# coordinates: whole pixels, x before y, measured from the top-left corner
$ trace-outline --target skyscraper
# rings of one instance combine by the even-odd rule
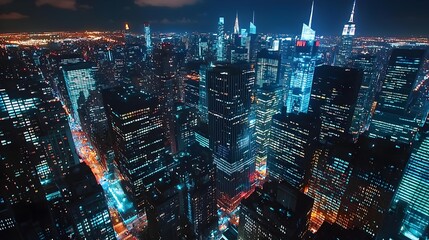
[[[70,111],[76,123],[80,123],[78,111],[78,99],[82,93],[85,98],[89,97],[89,92],[96,89],[96,85],[95,74],[96,69],[92,63],[84,62],[79,63],[64,65],[62,69],[67,90],[69,99],[71,104]]]
[[[242,201],[240,212],[240,220],[238,230],[238,240],[265,239],[306,239],[306,233],[308,230],[311,210],[313,203],[312,199],[289,184],[285,182],[273,182],[264,183],[263,189],[259,188],[247,198]]]
[[[276,84],[280,85],[280,72],[281,63],[280,56],[278,52],[270,51],[264,49],[257,53],[256,72],[256,84],[258,88],[262,88],[264,84]]]
[[[193,232],[200,237],[197,239],[206,239],[209,235],[211,231],[217,228],[217,215],[216,182],[216,167],[213,162],[213,157],[212,152],[208,149],[197,144],[193,144],[186,151],[179,154],[180,170],[176,171],[180,173],[181,182],[185,185],[186,191],[185,204],[185,214],[192,227]]]
[[[286,93],[285,91],[286,99],[285,105],[288,113],[301,113],[299,112],[307,113],[310,99],[313,77],[316,65],[316,59],[317,51],[320,45],[320,42],[315,40],[315,32],[312,28],[312,20],[314,8],[314,1],[313,1],[309,23],[310,24],[303,24],[301,38],[295,43],[295,53],[293,62],[291,79],[286,84]]]
[[[239,24],[238,13],[237,11],[236,15],[234,27],[234,33],[235,35],[240,34],[240,29]]]
[[[47,183],[66,172],[68,168],[77,163],[78,159],[65,112],[60,101],[53,96],[47,84],[33,74],[33,68],[19,61],[1,62],[0,73],[0,134],[0,155],[2,159],[3,181],[1,185],[5,187],[4,191],[7,195],[6,202],[17,203],[22,201],[30,203],[32,198],[38,198],[43,191],[37,188]]]
[[[353,7],[350,18],[347,24],[344,25],[344,28],[342,33],[341,42],[339,46],[338,53],[335,64],[337,66],[343,67],[347,67],[349,61],[352,53],[354,37],[356,28],[356,26],[354,22],[354,17],[356,2],[356,0],[354,0]]]
[[[152,49],[153,49],[151,37],[151,32],[150,23],[146,22],[145,24],[144,22],[144,32],[146,44],[147,53],[148,55],[152,54]]]
[[[205,65],[201,65],[199,72],[200,77],[199,88],[199,94],[198,111],[201,121],[205,123],[208,123],[208,99],[207,78],[207,71],[212,67]]]
[[[351,164],[352,174],[347,189],[342,197],[341,204],[336,222],[343,227],[347,229],[360,229],[374,237],[379,230],[385,213],[388,211],[390,204],[397,189],[405,167],[410,155],[410,146],[403,144],[395,143],[382,139],[371,139],[367,137],[360,137],[354,146],[353,157]]]
[[[253,10],[253,17],[251,22],[250,23],[249,30],[249,34],[257,34],[257,29],[255,23],[255,13]]]
[[[67,172],[69,168],[78,162],[65,112],[59,100],[52,96],[51,90],[43,80],[39,78],[36,69],[32,66],[18,60],[0,61],[0,186],[0,202],[5,204],[8,212],[12,212],[23,237],[27,239],[49,239],[56,238],[55,226],[50,217],[44,189],[54,178],[61,176]]]
[[[272,118],[275,114],[279,113],[279,105],[281,101],[282,92],[282,88],[277,85],[270,85],[266,84],[258,91],[256,99],[256,127],[255,125],[257,151],[256,162],[258,166],[265,166],[267,160],[267,156],[268,148],[270,144],[270,137]]]
[[[166,177],[154,184],[145,194],[147,199],[146,200],[145,209],[148,223],[147,227],[148,237],[143,237],[146,239],[181,239],[179,236],[179,231],[181,227],[181,218],[182,209],[180,203],[183,195],[182,191],[185,191],[182,184],[176,179],[170,177]]]
[[[310,164],[319,131],[319,124],[313,116],[309,114],[292,114],[286,115],[282,114],[278,114],[273,116],[271,127],[270,138],[268,149],[267,170],[270,177],[279,181],[286,181],[294,187],[303,190],[308,179]]]
[[[152,178],[159,179],[155,177],[163,174],[165,166],[161,155],[164,151],[164,134],[162,122],[162,116],[160,112],[160,106],[156,98],[137,92],[132,89],[126,89],[118,87],[103,93],[113,138],[116,157],[115,162],[115,166],[119,174],[124,180],[125,189],[139,211],[143,211],[144,195],[145,189],[153,184]]]
[[[217,52],[216,57],[217,55],[217,61],[221,62],[226,61],[226,49],[224,35],[225,34],[224,29],[224,17],[219,17],[218,25],[217,38],[217,45],[216,43],[217,48]]]
[[[251,101],[252,85],[254,81],[254,72],[248,65],[219,65],[207,71],[208,106],[209,116],[209,124],[210,146],[213,150],[214,160],[218,170],[217,181],[217,187],[219,194],[219,202],[224,209],[229,210],[233,209],[237,205],[239,198],[250,189],[251,181],[251,177],[255,168],[255,156],[252,156],[252,132],[250,128],[250,123],[249,116],[251,112]]]
[[[347,139],[351,129],[359,92],[361,87],[362,79],[362,73],[356,69],[343,68],[325,65],[323,66],[317,67],[314,76],[311,97],[310,111],[316,114],[321,120],[321,125],[320,140],[336,142],[342,139]]]
[[[113,153],[112,148],[112,142],[109,133],[110,126],[108,121],[105,107],[102,94],[100,91],[96,90],[95,91],[91,91],[89,97],[82,103],[80,103],[80,107],[79,112],[82,129],[86,134],[91,143],[100,159],[99,161],[105,169],[112,169],[111,154]]]
[[[254,63],[256,62],[258,52],[260,47],[259,42],[259,38],[257,32],[257,28],[255,24],[255,12],[253,12],[253,16],[252,21],[251,23],[250,21],[248,43],[247,49],[248,47],[248,52],[249,62],[253,64]]]
[[[428,157],[429,151],[429,137],[427,132],[413,150],[411,157],[405,170],[400,184],[395,196],[394,205],[398,205],[401,201],[406,204],[405,217],[403,220],[401,230],[401,234],[412,239],[420,239],[429,225],[429,185],[428,181],[429,177],[429,161]]]
[[[62,216],[65,217],[69,217],[73,226],[74,232],[74,238],[103,239],[115,240],[115,234],[111,220],[107,203],[102,187],[97,182],[90,168],[85,163],[81,163],[71,168],[69,173],[62,179],[61,179],[59,184],[62,196],[66,206],[68,216]]]
[[[174,102],[179,100],[180,96],[179,85],[178,66],[178,62],[173,44],[168,43],[162,43],[155,49],[153,54],[154,68],[154,84],[158,86],[157,96],[161,107],[160,111],[163,117],[163,122],[166,139],[166,145],[171,148],[171,153],[176,153],[177,151],[171,143],[174,141],[173,123],[174,107]]]
[[[325,221],[329,223],[335,223],[341,203],[342,197],[347,189],[350,179],[352,173],[351,162],[353,155],[353,147],[351,143],[342,142],[334,146],[329,146],[324,144],[320,144],[317,146],[312,159],[311,166],[311,176],[309,180],[307,194],[314,199],[314,204],[311,216],[311,230],[317,230]]]
[[[200,78],[201,78],[198,73],[191,73],[186,76],[185,82],[184,80],[185,88],[184,90],[185,94],[184,101],[186,105],[195,109],[198,110],[199,99],[200,95],[199,91],[200,83]]]
[[[391,54],[388,64],[386,73],[384,77],[381,91],[377,99],[377,105],[368,134],[372,137],[382,138],[404,143],[409,144],[413,141],[419,126],[425,121],[419,121],[418,116],[424,109],[412,109],[412,106],[415,101],[415,95],[413,91],[420,83],[419,75],[426,51],[419,49],[394,49]]]
[[[194,129],[197,125],[197,116],[196,109],[190,107],[182,103],[176,103],[174,110],[175,113],[173,119],[173,130],[174,140],[171,144],[175,145],[171,147],[177,152],[180,152],[184,150],[195,142],[195,138]]]
[[[361,87],[359,93],[353,119],[352,129],[351,131],[354,136],[358,136],[367,130],[369,126],[371,117],[371,112],[373,104],[377,90],[379,75],[379,70],[377,66],[377,57],[367,54],[362,54],[356,56],[352,58],[352,67],[358,69],[363,72],[363,79]]]
[[[405,165],[410,155],[410,146],[381,139],[373,139],[363,136],[354,143],[343,141],[334,145],[322,144],[317,147],[312,160],[311,175],[308,187],[308,195],[314,198],[315,202],[312,214],[312,228],[317,229],[325,221],[329,223],[337,223],[347,229],[360,229],[373,236],[377,233],[381,226],[384,214],[387,213],[395,192],[398,187]]]

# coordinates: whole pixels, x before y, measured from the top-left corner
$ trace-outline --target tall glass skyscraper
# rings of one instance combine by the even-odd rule
[[[160,111],[163,118],[163,125],[165,132],[166,140],[166,146],[171,147],[170,151],[174,154],[177,152],[174,143],[174,134],[173,127],[174,102],[180,99],[179,81],[178,66],[178,62],[175,50],[173,45],[169,43],[162,43],[155,48],[153,53],[154,75],[154,80],[153,84],[157,86],[157,96],[161,107]]]
[[[282,92],[282,88],[277,85],[269,85],[265,84],[260,90],[259,88],[256,99],[256,136],[257,154],[256,161],[258,166],[266,165],[268,147],[270,144],[270,137],[272,118],[275,114],[279,113],[279,105],[281,101]]]
[[[317,51],[320,45],[320,42],[315,40],[315,31],[311,28],[314,6],[314,0],[313,2],[309,24],[303,24],[302,32],[300,40],[296,41],[295,50],[295,54],[293,62],[291,79],[286,84],[286,100],[285,105],[288,113],[307,113],[309,105],[314,72],[316,65]]]
[[[336,60],[335,65],[338,66],[343,67],[347,67],[348,62],[350,59],[352,53],[354,37],[356,28],[356,26],[354,22],[354,17],[356,2],[356,0],[355,0],[353,6],[353,7],[350,18],[347,24],[344,25],[344,28],[342,34],[341,43],[339,46],[338,54]]]
[[[80,62],[82,63],[69,64],[62,67],[62,69],[69,99],[71,104],[70,109],[76,123],[80,123],[78,112],[78,100],[81,94],[83,94],[84,98],[88,98],[90,91],[96,89],[95,73],[97,70],[92,63],[84,62]]]
[[[409,144],[413,141],[420,125],[425,124],[417,118],[423,109],[410,111],[415,100],[414,90],[420,83],[418,78],[426,52],[425,50],[417,49],[394,49],[390,57],[384,79],[382,88],[377,100],[377,106],[371,124],[369,132],[370,137],[374,137],[388,139]]]
[[[216,43],[217,49],[217,61],[224,62],[222,61],[226,61],[226,49],[224,35],[225,34],[224,29],[224,17],[219,17],[218,25],[217,38],[217,45]]]
[[[199,86],[199,94],[198,111],[201,121],[205,123],[208,123],[208,108],[207,87],[207,70],[211,67],[206,65],[201,65],[199,72],[200,77]]]
[[[227,210],[232,210],[239,203],[239,199],[250,189],[251,181],[251,176],[254,172],[255,168],[255,156],[253,156],[252,143],[252,131],[250,128],[250,123],[249,116],[251,112],[251,102],[252,86],[254,82],[254,72],[248,65],[219,65],[207,71],[208,105],[209,121],[210,148],[213,149],[214,161],[218,169],[217,182],[217,187],[219,194],[219,202],[222,207]]]
[[[401,234],[412,239],[420,239],[429,226],[429,178],[429,135],[425,134],[421,141],[414,149],[405,171],[399,187],[395,197],[394,203],[403,202],[407,205],[405,216],[401,230]]]
[[[146,22],[145,24],[144,22],[144,32],[146,44],[147,53],[149,56],[152,52],[153,47],[152,45],[151,34],[150,23]]]
[[[261,88],[265,84],[280,84],[280,66],[281,62],[279,52],[269,51],[265,49],[260,51],[257,55],[256,72],[256,83],[257,87]]]

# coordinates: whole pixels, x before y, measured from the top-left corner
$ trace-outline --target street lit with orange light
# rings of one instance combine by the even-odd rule
[[[137,239],[136,236],[146,227],[147,223],[146,217],[144,214],[139,216],[131,201],[127,197],[122,188],[120,179],[115,179],[112,174],[108,174],[108,170],[100,162],[96,152],[83,131],[71,119],[70,123],[72,129],[72,133],[78,154],[82,162],[85,162],[91,169],[98,183],[102,186],[108,203],[111,220],[118,239],[122,240],[125,239]]]

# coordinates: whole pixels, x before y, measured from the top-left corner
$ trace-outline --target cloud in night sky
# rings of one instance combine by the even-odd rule
[[[53,7],[62,9],[75,10],[77,9],[76,4],[76,0],[36,0],[36,6],[38,6],[49,5]]]
[[[0,5],[5,5],[10,3],[14,0],[0,0]]]
[[[28,18],[28,16],[22,14],[17,12],[9,12],[11,13],[6,13],[0,14],[0,20],[16,20]]]
[[[177,8],[189,5],[197,4],[198,0],[136,0],[134,1],[137,5],[142,6],[151,6],[160,7]]]

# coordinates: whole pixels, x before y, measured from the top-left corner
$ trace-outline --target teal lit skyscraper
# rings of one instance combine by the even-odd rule
[[[288,113],[306,113],[308,110],[310,100],[312,83],[314,73],[316,65],[316,55],[320,42],[315,40],[315,32],[311,27],[314,7],[314,3],[313,1],[309,24],[303,24],[302,34],[300,40],[296,41],[295,50],[295,54],[293,62],[291,79],[286,84],[286,101],[285,105]]]
[[[257,28],[255,24],[255,12],[253,12],[253,17],[251,22],[250,23],[249,30],[249,34],[257,34]]]
[[[147,21],[144,25],[144,32],[146,44],[147,52],[147,54],[151,54],[152,52],[153,46],[152,48],[151,32],[150,25]]]
[[[225,61],[226,59],[226,52],[224,34],[225,34],[224,29],[224,17],[219,17],[218,25],[217,40],[217,61]]]
[[[412,239],[420,239],[422,236],[425,230],[429,225],[429,157],[429,135],[426,134],[422,139],[422,141],[417,145],[413,151],[396,194],[394,204],[396,204],[400,201],[407,204],[405,216],[401,230],[401,234]]]

